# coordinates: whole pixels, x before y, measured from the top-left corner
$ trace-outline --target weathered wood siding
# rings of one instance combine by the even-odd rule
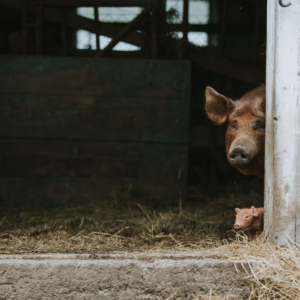
[[[1,200],[3,205],[62,204],[79,201],[86,202],[104,199],[125,189],[138,190],[139,197],[158,198],[169,200],[179,199],[180,189],[184,198],[186,194],[190,84],[190,64],[186,62],[166,61],[60,58],[28,57],[1,57],[0,62],[0,170]]]
[[[281,245],[289,241],[300,242],[300,147],[300,50],[299,46],[300,32],[300,1],[292,1],[292,5],[285,7],[280,6],[278,1],[268,0],[268,11],[267,70],[266,143],[265,180],[265,226],[269,233],[272,242]]]

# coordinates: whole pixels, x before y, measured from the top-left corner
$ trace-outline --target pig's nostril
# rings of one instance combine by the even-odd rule
[[[248,157],[244,154],[241,155],[242,159],[244,159],[244,160]]]
[[[232,160],[236,158],[236,153],[234,153],[230,155],[230,159],[232,159]]]

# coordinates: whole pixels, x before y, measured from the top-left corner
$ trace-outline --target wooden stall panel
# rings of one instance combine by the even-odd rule
[[[27,205],[46,205],[67,204],[77,202],[89,203],[93,201],[103,200],[111,196],[114,192],[120,194],[129,189],[129,195],[134,194],[147,199],[157,198],[166,201],[179,201],[180,190],[183,196],[186,192],[188,147],[183,145],[128,143],[112,143],[72,141],[24,140],[0,140],[0,194],[2,206]]]
[[[64,58],[30,57],[0,57],[0,93],[29,93],[34,94],[88,96],[131,97],[156,98],[166,98],[170,99],[181,98],[189,100],[190,76],[190,63],[179,61],[164,61],[112,59]]]
[[[119,141],[183,143],[188,143],[188,137],[189,111],[188,100],[176,98],[172,99],[119,97],[74,96],[25,94],[3,94],[0,98],[0,117],[1,121],[0,132],[0,137],[23,138],[79,139],[86,140]]]
[[[141,60],[28,57],[0,57],[0,205],[10,206],[17,205],[56,205],[80,202],[88,203],[109,198],[114,193],[130,195],[136,199],[140,197],[150,199],[154,198],[166,201],[178,201],[181,190],[182,198],[186,198],[190,85],[191,65],[187,62]]]

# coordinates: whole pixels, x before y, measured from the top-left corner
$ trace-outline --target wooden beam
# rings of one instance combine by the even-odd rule
[[[101,7],[143,7],[148,6],[148,5],[157,3],[157,0],[85,0],[87,1],[81,0],[44,0],[40,1],[37,1],[37,5],[40,5],[48,7],[96,7],[94,6]]]
[[[250,24],[231,23],[226,25],[226,32],[229,34],[242,34],[253,35],[253,27],[252,23]],[[188,32],[200,32],[215,33],[219,33],[220,31],[220,25],[216,23],[211,23],[213,24],[188,24],[187,28]],[[166,30],[169,31],[178,31],[182,32],[184,31],[183,26],[183,24],[166,24]],[[109,25],[126,26],[127,23],[122,22],[118,23],[106,22],[100,23],[104,25]],[[260,29],[262,30],[266,29],[262,25],[261,23],[262,28]]]
[[[100,50],[100,39],[99,41],[100,35],[100,22],[99,18],[98,7],[95,6],[94,9],[94,15],[96,27],[96,47],[99,52]]]
[[[266,110],[265,185],[265,202],[266,220],[265,227],[269,233],[271,241],[278,245],[285,244],[289,239],[298,243],[300,242],[300,160],[300,107],[299,103],[300,93],[299,82],[300,78],[299,63],[300,51],[299,47],[300,31],[300,1],[293,1],[290,7],[281,7],[277,1],[269,0],[267,10],[268,14],[267,49],[267,95]]]
[[[103,57],[113,49],[115,45],[116,45],[120,42],[122,38],[132,30],[133,30],[136,25],[147,15],[149,14],[149,13],[152,9],[152,7],[148,7],[134,19],[125,26],[112,40],[103,50],[96,55],[96,57]]]

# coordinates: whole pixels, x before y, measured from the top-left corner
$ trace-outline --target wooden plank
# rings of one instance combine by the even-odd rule
[[[0,137],[13,138],[37,138],[95,140],[107,141],[181,143],[188,143],[189,105],[188,99],[133,98],[96,97],[51,95],[27,94],[3,94],[0,98],[0,117],[1,121],[0,132]]]
[[[268,0],[267,15],[267,50],[266,73],[266,120],[265,151],[265,166],[264,189],[264,207],[265,211],[264,218],[264,229],[269,232],[270,238],[274,239],[273,216],[273,165],[274,158],[273,145],[274,138],[273,115],[273,101],[275,86],[274,78],[275,68],[274,62],[275,58],[275,22],[274,24],[275,16],[275,6],[278,3],[272,3]]]
[[[117,60],[111,59],[67,58],[23,57],[6,57],[0,57],[0,93],[17,93],[76,95],[97,96],[138,97],[181,98],[189,99],[190,81],[191,67],[189,62],[138,60],[133,61],[121,59]]]
[[[92,7],[96,6],[101,7],[142,7],[150,5],[152,5],[158,2],[160,0],[84,0],[86,1],[78,0],[41,0],[36,2],[38,3],[36,4],[49,7]]]
[[[271,239],[275,243],[281,245],[286,243],[290,239],[296,242],[300,242],[300,202],[299,198],[300,188],[299,184],[300,180],[300,106],[299,102],[300,92],[300,51],[299,47],[300,29],[300,2],[294,1],[290,7],[281,7],[276,1],[268,0],[268,46],[267,55],[268,59],[267,86],[267,119],[266,178],[266,204],[268,219],[268,227]]]
[[[135,28],[149,13],[152,9],[152,7],[149,7],[145,9],[131,21],[122,28],[118,33],[109,43],[105,48],[96,55],[96,57],[105,57],[108,53],[112,51],[112,50],[123,38],[125,36]]]
[[[89,177],[112,178],[124,177],[137,178],[138,176],[138,167],[140,163],[139,160],[134,159],[112,158],[96,158],[60,157],[33,155],[21,155],[7,154],[1,156],[1,161],[0,176],[9,177],[54,177],[52,176],[63,177],[75,176],[78,177]]]
[[[64,204],[72,202],[89,202],[97,200],[102,200],[112,195],[114,191],[120,192],[132,188],[132,193],[137,193],[138,197],[158,198],[166,201],[179,200],[179,193],[181,189],[183,200],[186,196],[186,191],[188,147],[183,145],[151,144],[135,143],[112,143],[64,141],[30,140],[2,140],[0,142],[0,180],[2,205],[21,205]]]
[[[102,178],[54,177],[49,178],[39,177],[24,178],[18,177],[1,177],[0,182],[1,195],[0,202],[0,207],[44,206],[49,207],[82,203],[83,204],[94,203],[100,201],[114,201],[115,196],[119,204],[128,200],[133,200],[140,201],[141,199],[150,201],[154,199],[157,201],[163,201],[164,205],[171,203],[179,203],[181,193],[182,202],[186,200],[186,189],[185,185],[166,184],[158,182],[156,183],[138,183],[127,180],[116,180],[112,179],[108,180]]]

